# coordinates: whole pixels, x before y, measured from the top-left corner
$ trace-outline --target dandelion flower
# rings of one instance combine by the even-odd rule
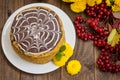
[[[71,44],[65,43],[61,46],[61,47],[57,54],[56,55],[53,59],[53,63],[57,66],[62,67],[60,66],[64,66],[67,61],[73,54],[73,48],[69,45]]]
[[[116,12],[120,11],[120,7],[116,5],[113,5],[112,7],[112,11]]]
[[[96,0],[96,4],[98,5],[103,2],[101,1],[103,0]]]
[[[68,62],[67,68],[67,72],[72,75],[78,74],[78,71],[79,73],[81,69],[81,65],[79,61],[77,60],[72,60]]]
[[[53,63],[57,66],[59,67],[64,66],[68,59],[68,58],[64,56],[63,55],[59,61],[55,59],[57,58],[54,57],[53,59]]]
[[[87,0],[87,4],[90,6],[94,6],[95,5],[95,1],[97,0]]]
[[[70,6],[70,7],[72,11],[77,13],[82,12],[86,9],[86,1],[80,1],[78,2],[72,3]]]
[[[120,0],[114,0],[114,4],[120,7]]]
[[[61,0],[64,2],[76,2],[81,1],[83,0]]]
[[[73,49],[70,44],[67,43],[63,44],[67,47],[66,48],[64,52],[63,52],[67,58],[70,58],[73,54]]]
[[[110,0],[106,0],[105,3],[106,1],[107,6],[111,6],[111,4]]]

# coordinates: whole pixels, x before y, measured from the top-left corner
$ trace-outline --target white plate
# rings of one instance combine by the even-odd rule
[[[53,64],[52,61],[49,62],[45,64],[36,64],[29,62],[26,61],[20,58],[13,49],[11,45],[10,38],[10,30],[13,20],[17,13],[23,10],[32,6],[43,6],[48,7],[56,12],[60,17],[63,23],[64,28],[65,32],[66,43],[67,41],[74,49],[76,36],[75,34],[75,30],[73,25],[69,17],[60,9],[52,5],[43,3],[33,3],[35,4],[30,4],[22,7],[14,12],[9,18],[4,26],[2,34],[2,47],[5,55],[10,62],[17,68],[25,72],[33,74],[42,74],[50,72],[55,70],[60,67],[58,67]]]

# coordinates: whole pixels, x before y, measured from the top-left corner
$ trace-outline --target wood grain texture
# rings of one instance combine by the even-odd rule
[[[99,70],[96,65],[96,61],[99,54],[99,50],[94,46],[92,41],[89,41],[85,42],[77,38],[76,39],[76,44],[74,50],[74,55],[69,59],[71,60],[76,59],[80,61],[82,65],[82,69],[80,73],[74,76],[69,75],[66,70],[66,66],[60,68],[52,72],[46,74],[40,75],[29,74],[21,71],[13,66],[7,59],[4,54],[0,42],[0,80],[120,80],[120,73],[116,74],[108,73],[99,71]],[[69,16],[72,21],[74,21],[75,17],[78,15],[82,15],[84,14],[79,14],[73,13],[70,9],[70,4],[62,2],[62,0],[0,0],[0,34],[0,40],[1,38],[2,30],[6,21],[8,18],[14,11],[23,6],[32,3],[48,3],[56,6],[61,9]]]

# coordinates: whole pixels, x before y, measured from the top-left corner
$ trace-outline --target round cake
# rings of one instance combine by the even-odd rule
[[[65,35],[62,22],[59,16],[52,10],[48,8],[44,7],[37,6],[35,7],[31,7],[24,10],[18,13],[15,17],[12,24],[10,36],[11,42],[14,49],[22,58],[28,61],[35,63],[46,63],[52,59],[56,54],[61,46],[65,41]]]

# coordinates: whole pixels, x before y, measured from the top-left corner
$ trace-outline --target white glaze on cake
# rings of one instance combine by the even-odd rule
[[[60,39],[62,34],[61,32],[60,25],[58,18],[58,16],[53,12],[43,8],[37,7],[38,8],[34,8],[30,10],[29,9],[24,11],[23,12],[18,14],[15,18],[12,26],[13,35],[14,39],[17,43],[20,48],[25,52],[36,53],[43,53],[47,52],[51,50],[56,46]]]

